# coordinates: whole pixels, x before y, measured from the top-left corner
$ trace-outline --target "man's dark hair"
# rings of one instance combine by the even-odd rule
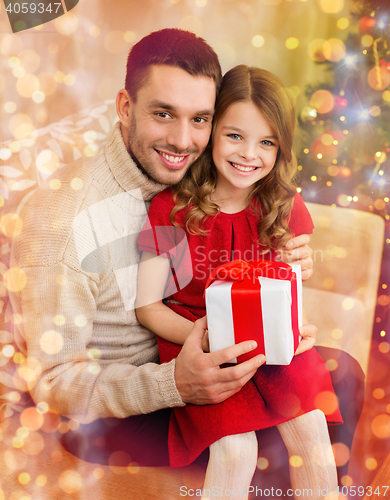
[[[180,68],[194,76],[204,76],[212,78],[216,86],[217,94],[219,89],[222,77],[221,70],[217,54],[203,39],[190,32],[183,30],[170,28],[153,32],[142,39],[132,47],[127,60],[125,87],[131,98],[135,103],[138,91],[145,83],[149,75],[149,68],[154,65],[166,65]]]

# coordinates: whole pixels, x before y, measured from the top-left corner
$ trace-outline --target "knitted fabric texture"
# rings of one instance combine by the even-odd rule
[[[15,336],[19,347],[26,356],[34,374],[29,383],[29,389],[35,402],[46,401],[52,410],[86,423],[98,418],[113,417],[123,418],[132,415],[151,412],[163,408],[184,405],[176,388],[174,378],[174,362],[159,365],[155,335],[138,322],[134,310],[139,256],[136,247],[136,236],[144,223],[149,202],[164,186],[149,179],[138,169],[126,150],[118,121],[106,144],[94,158],[83,158],[61,169],[55,178],[61,181],[61,188],[55,190],[50,187],[50,180],[34,193],[22,211],[23,231],[14,239],[11,266],[21,268],[21,275],[26,283],[23,288],[10,293],[14,313],[21,315],[23,320],[16,328]]]

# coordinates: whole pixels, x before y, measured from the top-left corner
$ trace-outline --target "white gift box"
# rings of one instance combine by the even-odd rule
[[[210,353],[233,345],[243,340],[255,340],[258,345],[256,349],[238,359],[234,358],[230,363],[237,363],[261,353],[266,354],[266,365],[288,365],[293,357],[299,338],[299,331],[293,331],[293,313],[297,318],[298,327],[302,326],[302,288],[301,269],[300,265],[292,265],[292,270],[295,275],[297,291],[296,310],[292,311],[292,281],[285,279],[275,279],[261,276],[253,278],[260,282],[259,301],[261,310],[254,313],[242,302],[244,308],[238,316],[243,318],[246,324],[255,322],[254,329],[250,328],[237,338],[237,325],[234,321],[233,307],[232,300],[232,287],[236,282],[232,280],[215,280],[206,290],[206,306],[210,348]],[[259,312],[261,317],[259,330]]]

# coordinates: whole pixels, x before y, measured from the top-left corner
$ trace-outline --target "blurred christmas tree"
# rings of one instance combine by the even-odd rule
[[[300,111],[299,120],[303,136],[302,149],[299,154],[301,175],[299,185],[306,200],[324,204],[354,208],[380,214],[385,218],[389,230],[390,161],[390,0],[355,1],[348,34],[345,40],[331,39],[319,46],[314,53],[316,63],[326,65],[329,77],[326,82],[307,86],[306,93],[309,103]]]
[[[298,154],[300,175],[298,184],[305,200],[327,205],[347,207],[378,214],[385,219],[385,239],[373,337],[381,353],[390,353],[390,344],[387,340],[390,332],[390,173],[390,0],[355,0],[350,19],[339,19],[338,23],[345,23],[344,28],[349,24],[349,33],[344,41],[333,39],[326,41],[314,40],[312,46],[312,57],[319,64],[325,65],[327,70],[326,82],[308,86],[305,93],[309,103],[299,112],[299,122],[302,135],[301,150]]]

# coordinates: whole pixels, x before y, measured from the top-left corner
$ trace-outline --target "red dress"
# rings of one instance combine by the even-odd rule
[[[324,362],[314,348],[294,357],[289,366],[261,366],[251,380],[236,394],[219,404],[202,406],[189,404],[173,409],[171,417],[168,442],[171,466],[178,467],[190,464],[207,448],[214,442],[227,435],[244,433],[273,426],[320,407],[318,396],[323,392],[334,394],[330,376]],[[168,307],[192,322],[206,314],[203,294],[207,278],[213,268],[235,259],[250,261],[260,259],[262,247],[257,242],[257,216],[251,206],[240,212],[233,214],[220,213],[207,218],[203,227],[209,231],[206,236],[188,234],[170,223],[170,214],[174,204],[171,188],[167,188],[153,199],[148,214],[148,219],[138,238],[138,246],[141,251],[165,255],[171,259],[171,273],[164,296],[178,303],[167,303]],[[297,194],[295,198],[289,226],[295,236],[312,233],[313,225],[310,215],[301,197]],[[161,362],[168,362],[179,354],[181,346],[157,337]],[[338,407],[326,416],[328,423],[341,423],[342,419]],[[183,221],[185,210],[176,213],[177,222]],[[277,253],[273,252],[262,257],[273,261]]]

